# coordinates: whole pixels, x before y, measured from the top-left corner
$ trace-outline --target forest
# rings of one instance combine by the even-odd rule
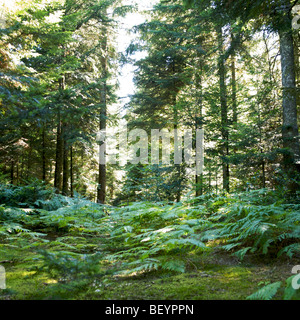
[[[0,0],[0,300],[300,300],[300,150],[299,131],[300,85],[300,2],[295,0],[59,0]]]

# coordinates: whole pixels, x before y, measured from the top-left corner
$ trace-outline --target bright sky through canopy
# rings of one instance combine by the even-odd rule
[[[145,17],[140,13],[145,10],[150,10],[157,1],[155,0],[142,0],[137,3],[138,7],[138,12],[128,13],[125,18],[120,18],[120,23],[119,28],[118,35],[116,40],[118,45],[118,51],[121,52],[125,52],[125,51],[135,37],[136,35],[131,31],[133,27],[142,23],[145,21]],[[127,64],[121,68],[121,75],[119,79],[120,87],[118,91],[118,95],[121,99],[120,103],[123,104],[129,102],[129,96],[133,94],[135,89],[133,81],[134,66],[130,64]],[[124,5],[133,5],[137,2],[132,0],[128,0],[123,2]],[[134,58],[138,59],[142,58],[146,53],[137,53]]]

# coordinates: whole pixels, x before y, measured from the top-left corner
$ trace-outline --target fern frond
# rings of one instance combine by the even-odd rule
[[[282,283],[280,281],[278,282],[272,283],[260,289],[251,295],[247,297],[247,300],[270,300],[274,297],[278,290],[281,286]]]
[[[296,243],[286,246],[278,252],[278,256],[280,256],[284,253],[290,258],[292,258],[294,254],[298,253],[299,255],[300,251],[300,245],[299,243]]]
[[[163,268],[161,269],[177,272],[184,273],[185,271],[185,263],[183,261],[179,260],[171,260],[163,263],[161,267]]]

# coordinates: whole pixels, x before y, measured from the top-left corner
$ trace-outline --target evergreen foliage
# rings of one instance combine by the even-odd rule
[[[151,9],[143,13],[144,22],[133,27],[129,34],[135,37],[124,52],[118,52],[117,34],[127,13],[137,12],[137,6],[124,0],[29,0],[9,8],[3,7],[6,18],[0,27],[0,262],[19,266],[26,262],[31,265],[27,272],[50,279],[49,292],[51,298],[69,298],[72,291],[79,295],[84,290],[115,280],[142,276],[186,274],[193,268],[198,269],[200,259],[224,256],[241,264],[292,262],[299,259],[300,241],[300,191],[299,103],[300,64],[299,59],[299,33],[291,27],[296,1],[286,0],[250,1],[212,0],[157,0]],[[97,141],[97,133],[126,122],[128,130],[143,129],[150,138],[152,129],[192,131],[192,156],[196,151],[196,130],[204,129],[204,169],[199,175],[193,171],[195,165],[184,161],[179,165],[171,151],[170,163],[151,162],[153,154],[148,153],[148,163],[98,163],[99,151],[104,143]],[[283,275],[278,280],[261,282],[257,291],[244,297],[251,300],[299,299],[299,292],[291,285],[296,276]],[[124,105],[117,93],[120,67],[127,64],[134,65],[134,92]],[[173,136],[167,146],[173,151],[176,144]],[[119,152],[122,146],[120,141],[113,148]],[[150,151],[152,141],[148,140],[145,147]],[[161,155],[165,146],[161,143],[159,149]],[[182,142],[182,157],[185,150]]]

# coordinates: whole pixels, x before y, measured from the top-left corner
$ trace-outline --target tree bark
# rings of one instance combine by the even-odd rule
[[[62,188],[62,180],[63,160],[63,146],[62,129],[60,117],[60,113],[59,113],[58,117],[57,134],[56,132],[57,137],[56,146],[56,156],[55,169],[54,186],[57,190],[59,193]]]
[[[237,93],[236,74],[236,70],[235,61],[236,57],[234,51],[231,57],[231,72],[232,80],[231,84],[232,88],[232,105],[233,117],[232,119],[233,125],[236,125],[238,121],[237,104]]]
[[[11,160],[10,173],[10,183],[13,184],[14,184],[14,162],[15,161]]]
[[[62,182],[63,162],[63,145],[64,147],[63,138],[63,130],[61,116],[61,108],[59,105],[58,109],[57,130],[56,154],[55,172],[54,183],[54,185],[55,189],[56,188],[57,192],[60,192],[62,189]],[[65,86],[64,79],[65,78],[61,78],[59,82],[59,91],[63,91]]]
[[[17,158],[16,167],[16,184],[19,185],[20,184],[19,171],[19,161]]]
[[[198,129],[202,129],[203,127],[203,100],[202,79],[202,65],[200,62],[200,75],[197,71],[196,78],[196,83],[198,95],[197,103],[198,107],[199,115],[196,115],[196,130]],[[203,193],[203,174],[202,172],[199,176],[196,172],[195,178],[195,182],[196,186],[195,195],[197,197],[202,195]]]
[[[107,67],[107,29],[104,25],[102,32],[102,48],[103,54],[101,58],[102,76],[103,80],[101,96],[100,125],[100,130],[106,130],[107,106],[107,78],[108,74]],[[99,162],[98,177],[97,200],[98,203],[104,204],[106,199],[106,164],[100,163]]]
[[[178,183],[176,193],[176,202],[180,202],[181,200],[181,164],[174,164],[175,169],[178,181]],[[175,92],[176,88],[175,82],[173,79],[173,95],[172,100],[174,120],[174,130],[178,130],[178,111],[176,107],[176,96]],[[173,71],[175,75],[175,65],[173,62]]]
[[[43,125],[42,134],[42,180],[45,181],[46,181],[46,135],[45,128]]]
[[[68,156],[69,158],[69,152],[67,143],[65,139],[64,138],[63,145],[64,143],[63,150],[63,180],[62,189],[62,193],[67,196],[68,194],[69,189],[68,185],[69,179],[69,161]],[[64,132],[66,132],[66,128],[64,126]]]
[[[229,166],[227,162],[226,163],[226,158],[229,154],[229,148],[228,144],[229,140],[228,121],[228,111],[227,100],[226,85],[225,81],[226,73],[224,61],[223,38],[222,32],[222,28],[219,26],[217,30],[218,39],[219,55],[218,63],[219,77],[220,96],[221,112],[221,124],[222,146],[222,160],[223,182],[223,189],[229,192]]]
[[[181,200],[181,164],[174,164],[176,173],[178,179],[178,183],[176,193],[176,202],[180,202]],[[177,130],[178,128],[177,111],[176,107],[176,103],[175,101],[174,114],[174,122],[175,120],[174,126],[174,130]],[[175,99],[176,101],[176,98]]]
[[[74,189],[73,185],[74,181],[73,172],[73,148],[71,145],[70,150],[70,194],[72,198],[74,195]]]
[[[283,122],[282,135],[284,147],[288,149],[289,153],[285,155],[284,161],[286,165],[291,165],[291,166],[300,160],[299,153],[299,145],[297,117],[297,102],[296,89],[295,72],[294,51],[292,35],[290,31],[279,31],[280,41],[281,64],[282,74],[282,102]]]
[[[288,185],[288,189],[293,192],[299,189],[300,183],[299,181],[295,182],[294,180],[296,171],[300,171],[300,154],[299,133],[297,119],[297,109],[296,74],[293,38],[291,26],[291,18],[289,14],[288,6],[289,2],[285,0],[282,0],[284,9],[280,9],[281,21],[280,28],[278,31],[279,35],[281,62],[282,84],[282,111],[283,115],[282,132],[283,146],[287,151],[284,155],[283,164],[283,168],[290,181]]]

